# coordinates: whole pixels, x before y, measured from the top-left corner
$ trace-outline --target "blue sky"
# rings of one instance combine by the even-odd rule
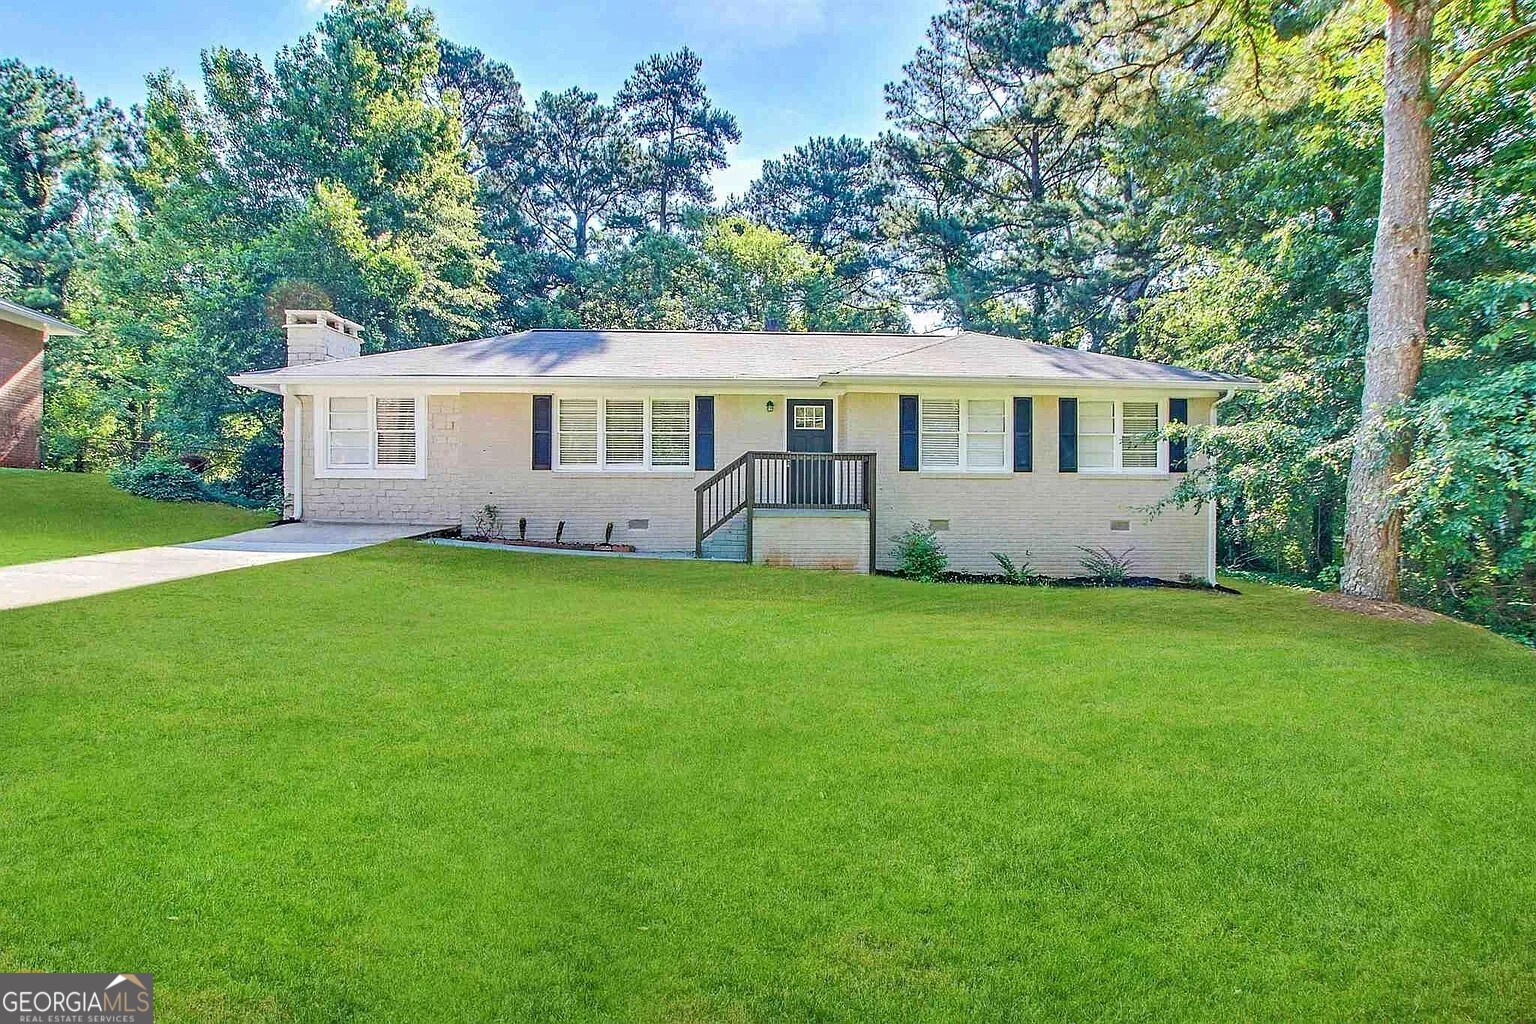
[[[579,85],[609,98],[636,62],[653,52],[690,46],[703,57],[705,80],[715,101],[736,115],[744,133],[732,168],[715,179],[718,190],[737,191],[753,178],[760,162],[815,134],[873,135],[884,127],[883,88],[915,50],[943,0],[574,0],[534,3],[487,0],[440,0],[431,4],[444,34],[512,65],[528,94]],[[309,29],[320,15],[322,0],[35,0],[0,4],[0,55],[49,66],[73,76],[90,97],[106,95],[124,107],[142,97],[142,76],[165,66],[195,82],[200,50],[218,44],[255,51],[265,58]]]

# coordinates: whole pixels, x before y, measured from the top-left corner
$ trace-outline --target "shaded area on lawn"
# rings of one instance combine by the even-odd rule
[[[272,515],[218,504],[162,502],[131,496],[110,486],[105,475],[0,469],[0,566],[135,548],[195,541],[260,527],[272,521]]]
[[[549,558],[417,544],[396,545],[0,616],[0,955],[8,968],[153,970],[166,1020],[1206,1020],[1515,1019],[1536,1013],[1536,660],[1517,646],[1460,623],[1391,623],[1311,606],[1297,592],[1246,584],[1243,598],[1194,591],[934,586],[887,579],[680,562]]]

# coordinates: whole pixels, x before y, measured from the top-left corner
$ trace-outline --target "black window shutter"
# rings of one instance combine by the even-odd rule
[[[696,396],[694,400],[695,408],[694,430],[695,470],[713,470],[715,466],[715,400],[713,396]]]
[[[899,399],[900,422],[899,427],[899,471],[916,471],[919,467],[919,401],[916,395],[901,395]]]
[[[550,470],[552,466],[552,395],[534,395],[532,407],[532,470]]]
[[[1013,402],[1014,425],[1013,430],[1013,468],[1015,472],[1031,472],[1033,467],[1033,402],[1031,397],[1014,397]]]
[[[1169,441],[1169,471],[1177,473],[1188,472],[1187,441],[1183,437]],[[1168,418],[1170,424],[1188,424],[1188,400],[1184,398],[1170,398]]]
[[[1058,468],[1060,472],[1076,472],[1078,467],[1078,447],[1077,443],[1078,423],[1078,400],[1074,398],[1059,398],[1059,463]]]

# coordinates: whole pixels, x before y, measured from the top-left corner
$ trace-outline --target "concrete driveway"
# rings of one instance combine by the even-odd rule
[[[250,531],[219,538],[171,546],[151,547],[11,566],[0,567],[0,610],[48,603],[248,567],[319,556],[435,532],[444,526],[413,524],[371,524],[303,522]]]

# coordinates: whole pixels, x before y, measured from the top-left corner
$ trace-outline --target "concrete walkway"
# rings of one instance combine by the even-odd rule
[[[445,527],[432,525],[354,524],[303,522],[250,531],[219,538],[171,546],[152,547],[11,566],[0,567],[0,610],[48,603],[248,567],[319,556],[434,532]]]

